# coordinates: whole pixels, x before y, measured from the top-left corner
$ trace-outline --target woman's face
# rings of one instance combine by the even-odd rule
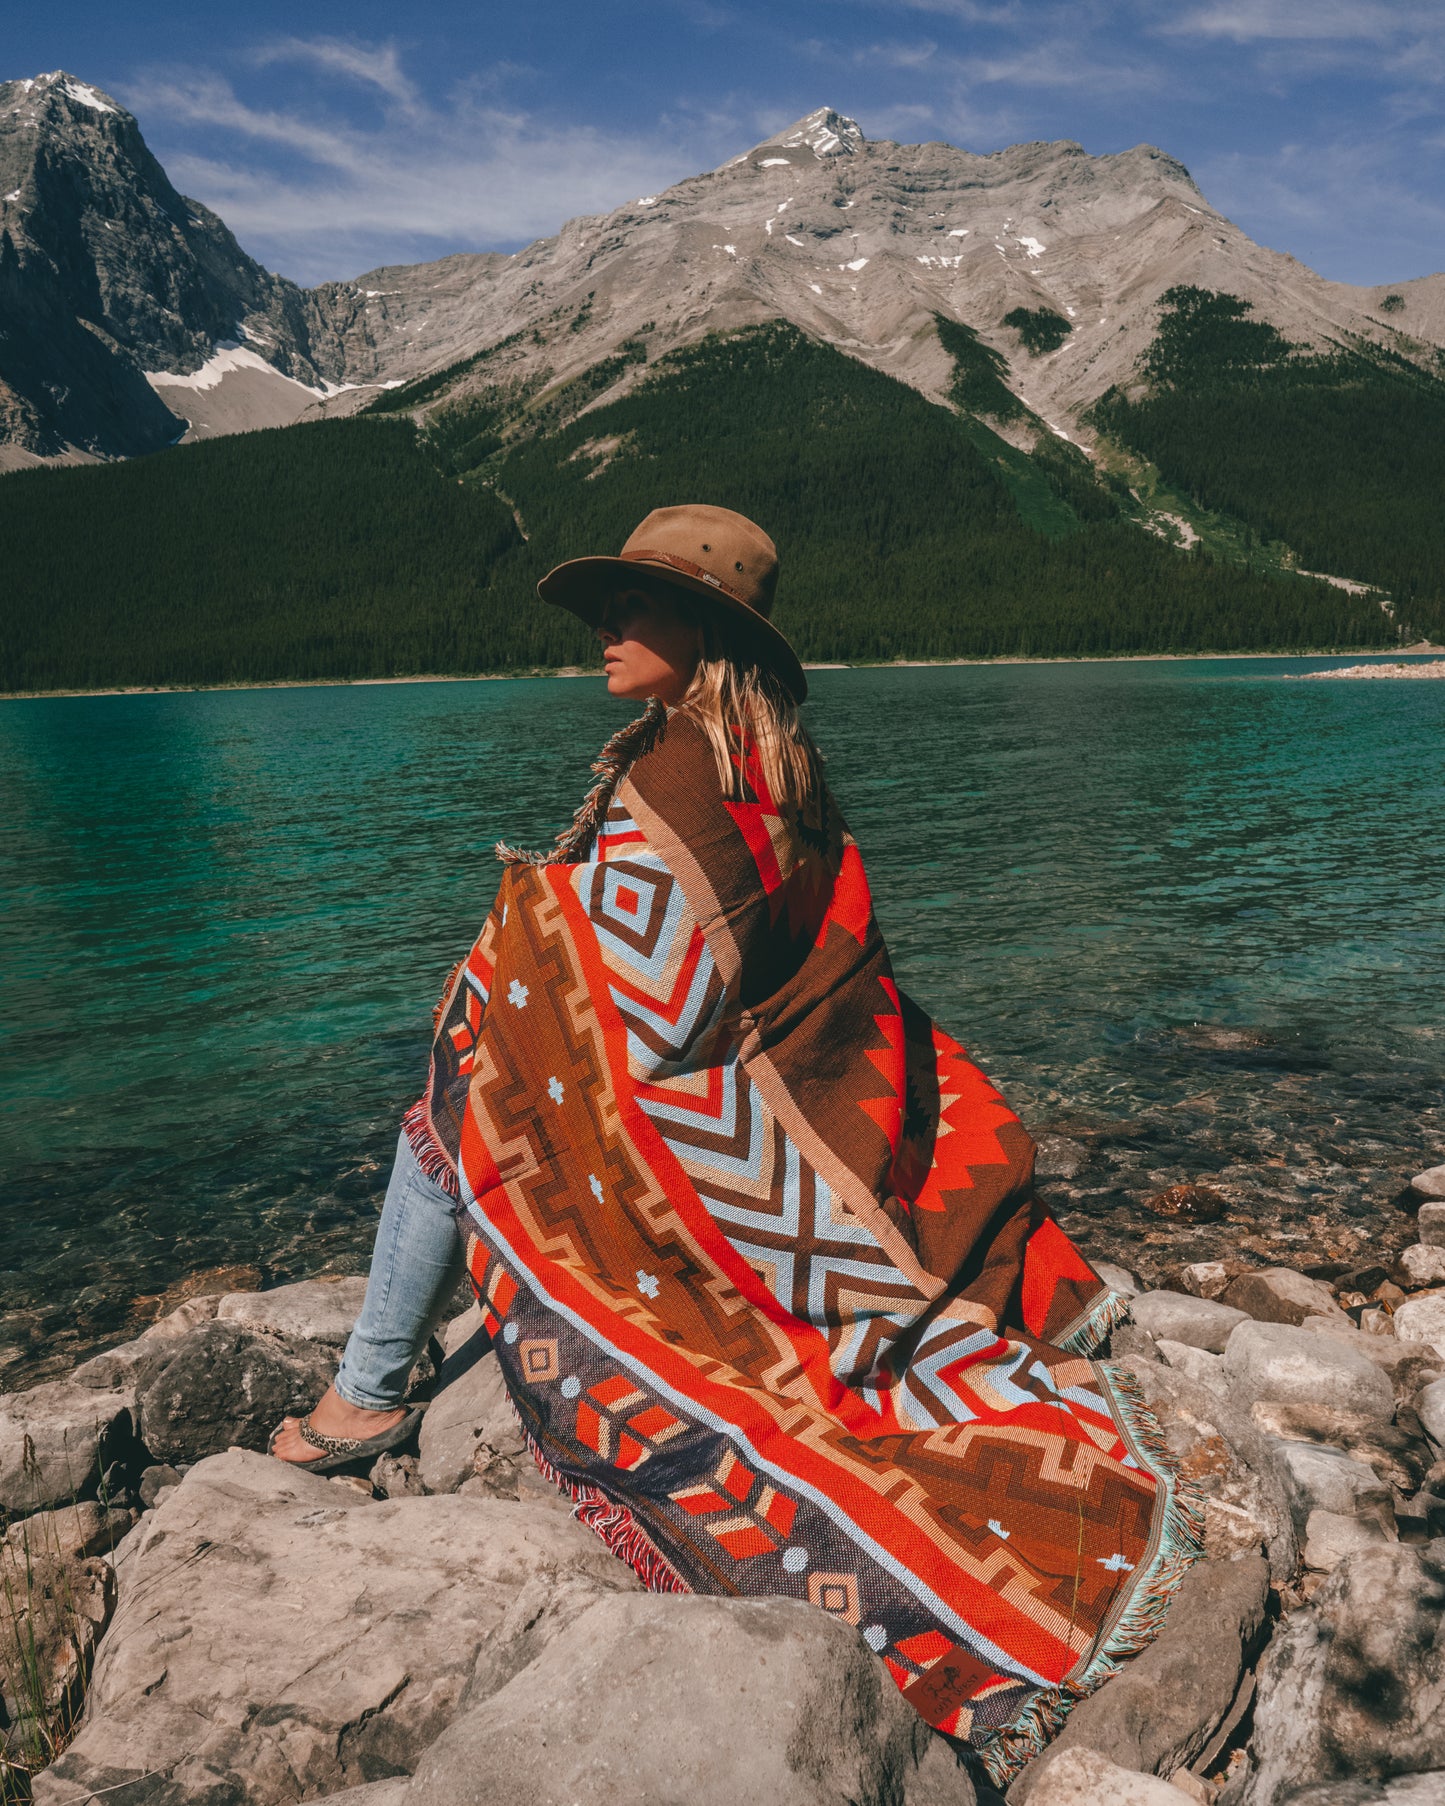
[[[605,605],[598,629],[609,693],[617,698],[638,699],[655,697],[670,706],[680,701],[692,680],[700,655],[700,633],[696,622],[688,619],[670,602],[639,588],[630,588],[615,593]]]

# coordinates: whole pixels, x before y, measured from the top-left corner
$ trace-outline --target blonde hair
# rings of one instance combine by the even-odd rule
[[[755,757],[764,786],[791,833],[818,816],[824,789],[822,756],[800,719],[797,705],[775,671],[757,661],[740,633],[726,621],[683,603],[699,624],[702,651],[693,679],[677,708],[695,720],[710,741],[723,797],[736,802],[745,798],[744,761],[749,750]]]

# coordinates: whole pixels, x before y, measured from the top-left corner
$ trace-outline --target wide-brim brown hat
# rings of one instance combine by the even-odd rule
[[[794,650],[770,620],[778,573],[778,555],[772,539],[749,518],[724,508],[695,503],[655,509],[632,533],[617,556],[595,555],[569,560],[550,571],[536,586],[542,599],[568,609],[592,627],[598,627],[605,602],[643,571],[705,598],[730,620],[750,654],[777,674],[796,702],[805,700],[808,682]]]

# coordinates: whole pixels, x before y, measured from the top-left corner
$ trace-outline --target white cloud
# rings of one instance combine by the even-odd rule
[[[1241,43],[1273,39],[1323,40],[1340,39],[1386,42],[1410,30],[1438,27],[1441,15],[1438,5],[1401,4],[1396,0],[1220,0],[1197,7],[1162,25],[1159,30],[1171,35],[1195,35],[1226,39]]]
[[[372,86],[406,108],[415,108],[420,102],[419,92],[401,68],[399,54],[395,45],[371,46],[337,38],[298,39],[293,37],[273,41],[256,48],[247,59],[255,66],[262,67],[278,63],[308,64],[328,73],[344,76],[362,84]]]
[[[435,256],[454,249],[510,247],[556,231],[569,216],[608,211],[638,195],[657,192],[698,168],[698,134],[675,135],[667,129],[611,131],[574,121],[553,122],[504,103],[485,82],[462,86],[440,100],[415,89],[392,50],[322,39],[273,42],[254,53],[256,62],[296,61],[341,81],[361,84],[380,99],[379,109],[362,119],[328,110],[322,93],[309,96],[304,111],[252,105],[212,71],[154,72],[130,84],[122,95],[152,138],[167,126],[182,128],[162,159],[176,185],[214,209],[252,252],[304,281],[351,275],[368,263]]]
[[[1005,0],[1000,4],[991,4],[984,0],[881,0],[881,4],[891,9],[918,11],[952,18],[964,23],[979,26],[1008,27],[1024,27],[1026,23],[1022,0]],[[870,4],[879,4],[880,0],[870,0]]]

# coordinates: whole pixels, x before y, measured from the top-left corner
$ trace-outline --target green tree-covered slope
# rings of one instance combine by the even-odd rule
[[[1166,293],[1158,335],[1143,365],[1143,392],[1132,397],[1113,390],[1096,405],[1090,419],[1100,431],[1149,459],[1162,474],[1201,506],[1235,516],[1264,538],[1287,542],[1303,567],[1377,584],[1390,593],[1401,625],[1409,635],[1441,636],[1445,624],[1445,382],[1405,360],[1369,348],[1313,355],[1289,343],[1239,297],[1182,287]]]
[[[9,595],[0,618],[0,688],[19,689],[522,669],[589,659],[588,637],[572,619],[535,601],[533,583],[557,559],[615,546],[652,506],[702,499],[747,511],[774,533],[784,557],[778,618],[807,659],[856,659],[1384,644],[1392,637],[1378,607],[1328,587],[1180,554],[1117,518],[1084,519],[1068,500],[1077,472],[1050,486],[1049,534],[1025,522],[999,464],[975,443],[971,425],[905,386],[779,324],[712,340],[659,361],[628,396],[566,423],[565,397],[492,395],[442,407],[425,430],[386,414],[211,441],[118,466],[15,474],[0,483],[0,542]]]

